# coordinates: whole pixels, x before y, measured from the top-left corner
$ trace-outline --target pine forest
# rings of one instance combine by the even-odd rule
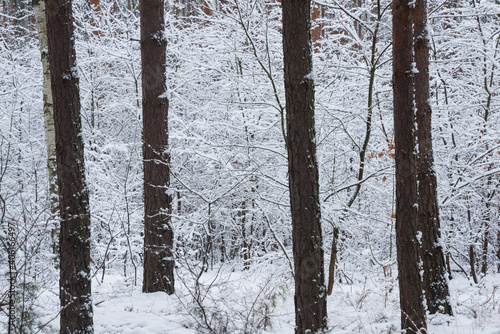
[[[500,107],[500,0],[0,0],[0,333],[13,334],[196,334],[457,333],[500,334],[500,190]]]

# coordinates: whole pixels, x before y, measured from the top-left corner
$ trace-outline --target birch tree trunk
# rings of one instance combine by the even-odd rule
[[[15,262],[16,254],[16,239],[15,232],[14,223],[10,218],[7,223],[8,233],[7,251],[9,272],[9,293],[8,316],[8,334],[15,334],[16,332],[15,324],[16,320],[15,299],[15,291],[17,284],[17,275]],[[2,217],[1,222],[3,226],[5,214],[5,203],[1,197],[0,198],[3,204],[2,209]]]
[[[58,254],[58,249],[59,225],[56,220],[59,214],[58,209],[57,179],[56,166],[56,149],[54,124],[53,103],[50,78],[50,72],[47,33],[47,26],[45,12],[45,0],[34,0],[33,5],[38,33],[40,48],[42,65],[43,79],[43,108],[44,118],[45,136],[47,155],[47,161],[49,188],[49,198],[51,217],[54,222],[52,228],[52,241],[54,254]]]

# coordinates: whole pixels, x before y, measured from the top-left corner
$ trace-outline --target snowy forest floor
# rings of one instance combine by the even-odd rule
[[[294,325],[293,280],[285,271],[286,265],[262,267],[258,270],[245,270],[226,264],[219,268],[202,273],[196,286],[196,269],[177,268],[176,294],[170,296],[162,293],[141,294],[140,274],[134,286],[134,277],[125,277],[121,274],[108,269],[104,277],[100,271],[93,279],[93,293],[95,332],[99,334],[113,334],[170,333],[174,334],[209,333],[275,333],[292,334]],[[399,308],[397,280],[395,276],[386,278],[375,273],[365,274],[359,272],[350,276],[343,274],[343,283],[336,282],[332,295],[328,297],[329,328],[331,333],[397,333],[399,329]],[[428,317],[428,333],[473,333],[500,334],[500,274],[489,275],[476,284],[456,272],[455,278],[450,281],[451,297],[454,316],[433,315]],[[58,329],[57,309],[58,305],[57,284],[51,289],[44,291],[38,300],[40,306],[37,310],[40,322],[47,325],[40,332],[55,333]]]

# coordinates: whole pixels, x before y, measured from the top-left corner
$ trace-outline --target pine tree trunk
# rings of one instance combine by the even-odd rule
[[[420,330],[426,328],[426,324],[419,264],[419,245],[417,239],[417,188],[414,132],[414,119],[413,96],[414,92],[412,66],[413,59],[412,54],[413,42],[411,8],[408,0],[394,0],[393,5],[393,82],[394,104],[395,151],[396,173],[396,240],[401,312],[401,328],[409,333],[416,333]]]
[[[418,149],[417,153],[418,165],[417,173],[418,185],[418,231],[422,232],[421,247],[421,252],[423,267],[423,288],[429,313],[433,314],[440,312],[452,315],[452,310],[449,300],[448,283],[446,277],[446,269],[443,251],[440,241],[440,229],[439,212],[437,198],[437,183],[434,166],[431,130],[432,110],[429,103],[429,37],[427,31],[427,0],[417,0],[413,14],[414,30],[414,53],[417,72],[414,77],[416,116],[417,129],[416,133]]]
[[[33,4],[35,15],[35,19],[38,32],[41,56],[43,77],[43,110],[44,116],[45,138],[47,154],[47,160],[49,191],[49,198],[51,217],[54,221],[54,225],[52,228],[52,241],[54,254],[58,254],[59,225],[55,220],[59,216],[58,205],[57,183],[56,160],[56,148],[54,122],[53,105],[50,77],[50,72],[48,48],[47,33],[47,27],[45,9],[45,0],[34,0]]]
[[[60,237],[60,299],[61,303],[60,328],[61,333],[82,334],[93,333],[90,266],[90,220],[88,190],[85,183],[84,148],[82,135],[80,111],[79,84],[74,43],[72,8],[72,2],[65,0],[47,0],[46,5],[47,32],[51,82],[54,105],[54,119],[56,146],[57,174],[61,222]]]
[[[311,0],[283,0],[283,37],[285,88],[286,98],[288,167],[293,235],[293,247],[295,274],[295,302],[296,324],[295,333],[318,333],[327,327],[327,316],[322,237],[320,214],[318,174],[316,155],[314,112],[314,84],[311,43]]]
[[[173,231],[171,225],[171,197],[168,193],[170,182],[170,158],[168,142],[168,110],[169,102],[167,97],[166,78],[166,46],[164,14],[164,4],[162,0],[140,0],[141,39],[142,83],[143,129],[144,187],[145,216],[144,221],[144,269],[143,292],[166,291],[169,295],[174,293]]]

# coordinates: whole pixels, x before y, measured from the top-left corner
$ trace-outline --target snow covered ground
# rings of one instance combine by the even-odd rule
[[[94,278],[93,290],[95,332],[99,334],[159,334],[163,333],[182,334],[207,333],[259,333],[292,334],[294,321],[293,292],[293,281],[285,270],[286,266],[264,268],[257,271],[243,271],[227,266],[210,270],[200,277],[198,287],[194,283],[193,274],[182,269],[177,271],[176,294],[169,296],[163,293],[141,294],[140,279],[135,287],[133,278],[108,271],[103,280]],[[336,283],[332,295],[328,297],[329,330],[333,333],[398,333],[399,327],[398,290],[396,278],[358,273],[349,277],[345,275],[342,283]],[[457,273],[450,283],[452,305],[455,315],[451,317],[440,315],[428,316],[428,333],[465,334],[475,333],[500,334],[500,274],[489,275],[476,285]],[[55,333],[58,327],[57,306],[57,294],[47,290],[42,296],[43,306],[39,311],[42,323],[49,323],[42,332]]]

